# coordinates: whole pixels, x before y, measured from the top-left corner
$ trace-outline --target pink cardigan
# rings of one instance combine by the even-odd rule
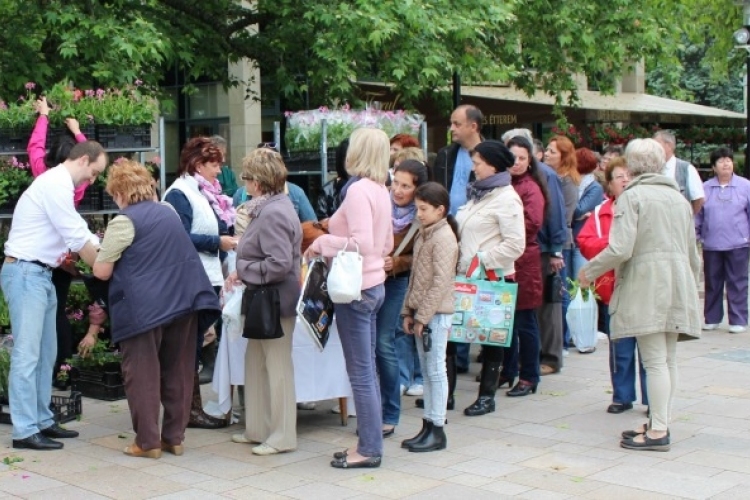
[[[315,252],[329,258],[333,257],[346,246],[350,250],[354,250],[357,244],[363,259],[363,270],[362,291],[385,282],[384,257],[389,255],[393,247],[393,231],[391,215],[391,201],[386,187],[366,178],[362,178],[349,186],[344,200],[338,209],[329,220],[329,234],[318,237],[311,246]]]
[[[27,150],[31,167],[32,175],[36,177],[44,173],[47,169],[45,161],[46,149],[46,137],[49,123],[48,117],[44,115],[40,115],[37,120],[27,147]],[[77,208],[84,195],[86,189],[89,185],[88,180],[75,188],[74,199],[74,203]],[[79,134],[75,136],[76,142],[84,142],[88,139],[82,134]]]

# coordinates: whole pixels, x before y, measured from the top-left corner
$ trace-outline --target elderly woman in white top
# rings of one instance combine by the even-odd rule
[[[515,157],[501,141],[489,140],[476,145],[471,154],[476,181],[469,186],[468,202],[458,211],[456,218],[459,226],[460,248],[459,273],[466,273],[473,258],[477,255],[485,268],[498,270],[507,278],[512,279],[515,273],[514,262],[524,253],[526,241],[523,203],[511,183],[511,173],[507,170],[515,164]],[[485,345],[483,349],[483,358],[478,397],[476,401],[463,412],[468,416],[478,416],[495,411],[495,398],[503,356],[503,348]]]
[[[635,139],[626,148],[626,158],[632,181],[617,200],[608,246],[580,270],[578,277],[580,285],[585,287],[602,274],[614,269],[616,287],[609,305],[611,320],[611,339],[637,337],[639,351],[647,374],[647,384],[650,407],[650,421],[637,429],[622,432],[621,447],[639,450],[668,451],[670,447],[669,425],[673,400],[677,387],[676,347],[678,339],[698,338],[702,330],[697,287],[700,269],[700,261],[696,247],[691,206],[680,193],[677,182],[661,173],[665,161],[663,148],[654,139]]]
[[[199,137],[189,140],[181,152],[178,177],[165,193],[164,200],[175,208],[199,255],[201,261],[212,285],[218,294],[224,282],[221,266],[220,253],[236,248],[237,239],[229,235],[230,227],[234,225],[235,215],[231,199],[221,194],[217,179],[223,160],[223,153],[207,138]],[[228,425],[225,420],[212,417],[203,411],[202,406],[198,376],[196,372],[189,427],[208,428],[219,428]],[[199,349],[203,343],[203,335],[198,336]]]

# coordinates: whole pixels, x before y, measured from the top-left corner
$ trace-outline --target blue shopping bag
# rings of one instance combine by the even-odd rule
[[[456,276],[454,288],[455,311],[453,317],[450,340],[454,342],[474,343],[508,348],[511,344],[518,288],[516,283],[506,282],[503,277],[498,277],[496,270],[486,270],[476,255],[472,260],[465,276]]]

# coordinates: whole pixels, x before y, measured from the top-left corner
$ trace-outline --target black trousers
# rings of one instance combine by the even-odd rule
[[[55,288],[57,300],[56,325],[57,337],[57,354],[53,376],[58,373],[60,366],[65,363],[65,360],[71,358],[73,354],[73,349],[72,328],[66,312],[67,300],[72,280],[72,275],[60,268],[55,268],[52,273],[52,282]]]

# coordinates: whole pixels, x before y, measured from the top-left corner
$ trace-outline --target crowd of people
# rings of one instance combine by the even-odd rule
[[[509,130],[498,140],[482,138],[482,111],[471,105],[458,106],[451,115],[451,142],[429,162],[413,136],[389,137],[377,128],[359,128],[336,149],[336,174],[312,205],[300,187],[288,182],[283,158],[274,144],[261,144],[242,160],[241,188],[226,163],[226,141],[219,137],[196,137],[183,146],[176,179],[159,198],[150,171],[133,160],[118,161],[109,167],[106,188],[120,209],[100,242],[74,208],[86,188],[107,166],[107,153],[97,142],[85,140],[72,120],[66,147],[51,147],[45,158],[46,101],[36,102],[39,117],[28,149],[37,178],[18,202],[6,247],[0,282],[8,301],[15,339],[10,376],[10,400],[15,448],[60,449],[59,439],[78,435],[55,424],[48,406],[55,365],[71,355],[70,333],[59,316],[71,279],[65,268],[70,251],[92,266],[95,277],[109,282],[110,338],[122,349],[122,371],[136,440],[123,450],[129,456],[157,458],[164,452],[182,455],[186,427],[221,428],[231,421],[203,412],[197,360],[207,367],[221,337],[220,294],[242,283],[251,291],[268,286],[278,289],[281,337],[249,341],[245,355],[245,431],[231,436],[258,456],[289,452],[297,449],[295,388],[292,344],[303,259],[335,257],[341,250],[358,251],[362,261],[361,298],[335,306],[335,317],[353,397],[358,439],[356,448],[334,453],[332,468],[380,467],[384,440],[396,433],[404,394],[420,397],[414,403],[423,410],[423,428],[401,444],[412,453],[446,449],[446,412],[454,409],[457,374],[468,371],[470,344],[449,341],[454,311],[454,278],[478,263],[519,286],[510,347],[481,346],[477,399],[462,412],[471,418],[495,412],[497,389],[507,385],[509,398],[535,394],[543,378],[560,372],[573,342],[567,323],[568,279],[595,290],[600,331],[608,336],[612,397],[607,413],[632,410],[639,373],[641,401],[648,409],[648,422],[622,433],[622,447],[641,450],[669,450],[671,407],[677,384],[676,341],[700,336],[701,329],[714,330],[723,322],[723,290],[727,289],[730,332],[741,333],[747,325],[750,182],[734,174],[732,152],[722,147],[710,156],[715,176],[703,185],[693,165],[674,157],[675,137],[668,132],[605,149],[603,155],[553,135],[545,146],[526,129]],[[698,294],[701,245],[707,297],[701,322]],[[325,225],[303,248],[304,224],[325,219]],[[103,312],[94,307],[91,322],[98,333]],[[84,356],[92,343],[84,338],[78,349]],[[49,236],[41,241],[37,236],[42,227]]]

